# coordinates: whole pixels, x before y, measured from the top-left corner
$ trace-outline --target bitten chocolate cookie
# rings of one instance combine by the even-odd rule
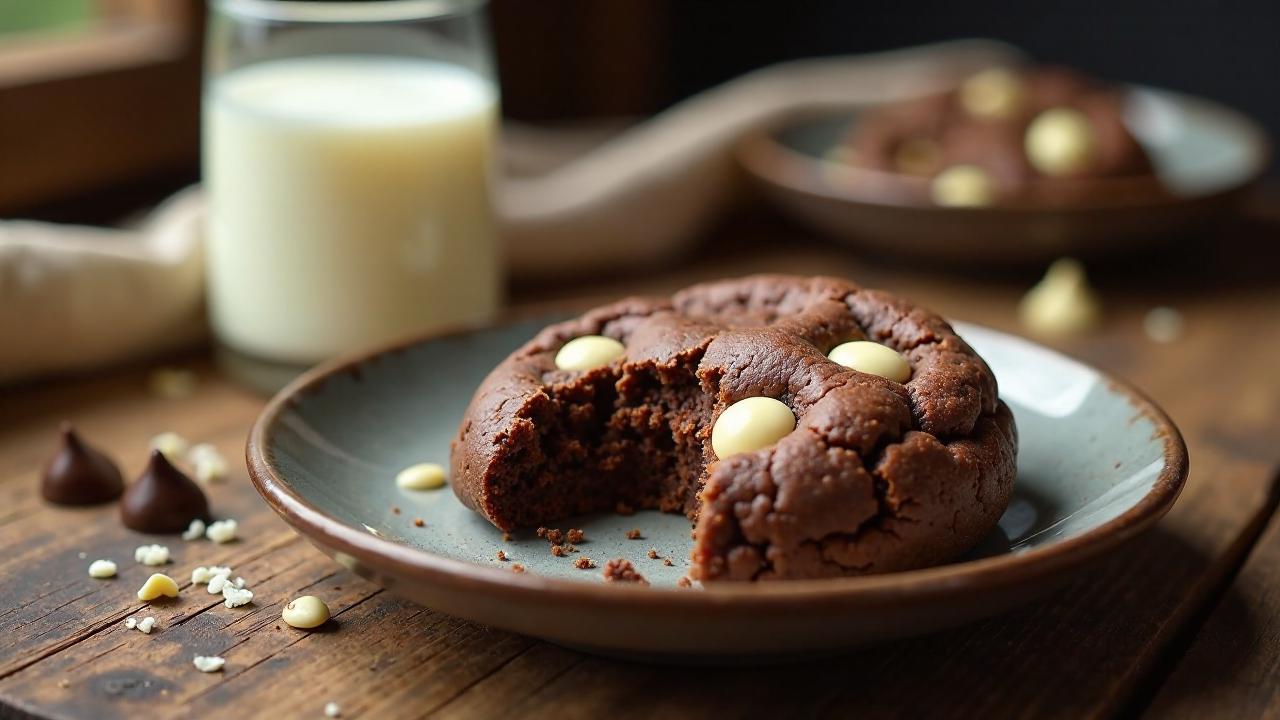
[[[704,581],[812,578],[894,571],[941,563],[962,554],[992,528],[1007,505],[1015,475],[1016,429],[988,365],[938,316],[892,295],[835,278],[764,275],[697,285],[668,298],[631,298],[593,310],[577,319],[550,326],[500,364],[477,390],[452,447],[453,488],[462,501],[503,530],[544,524],[572,514],[609,511],[621,505],[684,513],[696,523],[691,575]]]

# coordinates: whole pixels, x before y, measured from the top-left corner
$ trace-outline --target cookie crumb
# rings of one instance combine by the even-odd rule
[[[574,563],[575,567],[582,570],[591,569],[595,567],[594,562],[589,558],[584,556],[577,559]]]
[[[620,501],[616,504],[615,511],[617,515],[630,516],[635,513],[635,509],[629,504]]]
[[[402,514],[401,513],[401,508],[397,506],[392,506],[391,508],[391,512],[396,515]]]
[[[564,557],[570,553],[563,544],[553,544],[550,549],[551,555],[558,557]]]
[[[670,558],[663,558],[663,562],[664,566],[670,567],[674,566],[674,564]]]
[[[603,577],[606,582],[625,582],[645,585],[649,584],[641,574],[637,572],[630,561],[622,558],[617,558],[607,562],[603,571]]]
[[[514,563],[511,567],[511,571],[518,574],[525,572],[525,568],[522,564],[518,563]]]
[[[504,551],[500,550],[496,552],[496,559],[503,562],[508,561],[508,557]]]
[[[59,688],[65,689],[70,687],[70,681],[65,678],[59,680],[57,684]]]
[[[580,544],[585,538],[584,532],[581,529],[571,528],[567,532],[566,539],[571,544]]]
[[[414,526],[419,527],[424,527],[425,523],[424,519],[420,518],[414,518],[413,522]]]
[[[505,542],[509,542],[513,539],[510,533],[504,532],[502,538],[504,543]]]
[[[686,576],[681,576],[677,581],[677,587],[687,588],[692,586],[692,581]]]
[[[549,529],[546,538],[552,545],[558,545],[562,543],[564,539],[562,530],[557,529]]]
[[[545,527],[538,527],[536,531],[537,537],[546,539],[549,530]]]
[[[647,557],[650,559],[659,559],[659,555],[655,548],[650,548],[647,553]]]
[[[632,540],[636,540],[644,538],[639,529],[634,528],[626,532],[627,539]]]
[[[324,707],[324,715],[328,718],[337,718],[341,717],[341,709],[337,702],[328,702]]]

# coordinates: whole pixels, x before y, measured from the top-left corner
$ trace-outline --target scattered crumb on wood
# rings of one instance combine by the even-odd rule
[[[635,569],[631,561],[621,558],[617,558],[607,562],[603,571],[603,577],[606,582],[624,582],[648,585],[647,580],[639,573]]]
[[[636,528],[634,528],[626,532],[626,537],[631,540],[636,540],[644,538],[640,530]]]
[[[58,687],[62,688],[66,688],[70,687],[70,681],[65,678],[58,680]]]
[[[684,588],[692,587],[692,581],[686,576],[681,576],[677,581],[677,586]]]
[[[513,563],[511,567],[511,571],[518,574],[525,572],[525,568],[522,564],[518,563]]]
[[[422,527],[425,525],[425,521],[421,518],[415,518],[412,523],[417,527]]]
[[[674,564],[670,558],[663,558],[663,562],[664,566],[671,567],[674,565]]]
[[[577,559],[574,563],[575,567],[582,570],[591,569],[595,567],[594,563],[590,558],[583,556]]]
[[[581,529],[571,528],[567,532],[566,539],[571,544],[578,544],[583,542],[585,538],[585,534]]]
[[[627,516],[633,515],[635,511],[633,507],[624,502],[617,502],[615,509],[616,514]]]
[[[659,559],[659,555],[655,548],[650,548],[647,553],[647,557],[650,559]]]
[[[496,558],[500,561],[505,561],[509,560],[505,552],[499,549],[496,554]]]
[[[569,554],[569,550],[562,544],[555,544],[550,547],[550,551],[553,556],[560,557],[564,557]]]

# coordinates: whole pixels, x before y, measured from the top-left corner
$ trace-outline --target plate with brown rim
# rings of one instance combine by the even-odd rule
[[[833,151],[859,120],[861,108],[801,111],[743,138],[735,149],[740,164],[776,206],[797,221],[827,235],[876,254],[951,265],[1018,266],[1044,264],[1060,256],[1096,257],[1131,251],[1185,236],[1228,214],[1268,168],[1272,146],[1264,128],[1244,114],[1210,100],[1155,88],[1131,85],[1124,110],[1125,123],[1153,161],[1154,175],[1071,181],[1089,187],[1088,202],[1039,206],[939,207],[930,202],[927,178],[862,168],[833,158]]]
[[[577,556],[555,557],[533,532],[515,533],[510,539],[461,504],[448,489],[426,492],[398,489],[394,476],[407,465],[430,461],[447,464],[450,440],[475,387],[492,367],[546,324],[540,320],[430,337],[328,363],[301,376],[270,401],[252,430],[247,449],[250,477],[269,505],[311,543],[354,572],[406,598],[468,620],[595,652],[631,657],[698,662],[753,662],[823,654],[924,633],[988,617],[1047,594],[1091,563],[1152,525],[1174,503],[1186,478],[1188,459],[1180,434],[1162,411],[1133,388],[1090,367],[1021,338],[973,325],[957,324],[957,329],[992,367],[1019,426],[1020,444],[1014,499],[995,530],[968,555],[944,566],[906,572],[828,580],[677,586],[688,567],[690,521],[682,516],[655,512],[570,518],[556,525],[584,529],[580,552],[598,566],[586,571],[574,566]],[[603,582],[599,566],[615,556],[630,559],[651,584],[647,588]],[[628,539],[629,529],[640,529],[641,540]]]

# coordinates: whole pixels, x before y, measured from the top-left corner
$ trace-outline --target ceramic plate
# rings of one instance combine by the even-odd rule
[[[966,558],[943,567],[871,577],[752,585],[727,583],[686,590],[675,585],[687,568],[690,524],[684,517],[651,512],[566,519],[554,526],[587,531],[580,551],[600,565],[612,557],[630,558],[653,585],[647,588],[604,583],[599,569],[578,570],[570,558],[552,557],[546,542],[526,532],[504,542],[503,534],[461,505],[450,490],[415,492],[398,489],[393,479],[400,469],[425,460],[447,464],[449,443],[471,394],[488,370],[546,323],[534,322],[432,338],[319,368],[296,380],[268,405],[252,431],[248,447],[249,472],[260,493],[287,522],[339,563],[405,597],[469,620],[597,652],[687,660],[762,659],[827,652],[930,631],[992,615],[1046,593],[1087,563],[1151,525],[1173,504],[1185,478],[1188,460],[1178,432],[1159,409],[1127,387],[1073,360],[1023,340],[974,325],[957,328],[995,370],[1004,400],[1014,409],[1020,435],[1019,473],[1012,503],[994,532]],[[646,556],[650,548],[674,562],[671,568]],[[643,540],[627,540],[630,528],[642,530]],[[521,575],[510,570],[514,562],[528,569]],[[496,560],[498,549],[511,561]]]
[[[1040,264],[1064,255],[1087,257],[1125,251],[1178,237],[1230,211],[1245,191],[1267,170],[1271,146],[1263,128],[1237,111],[1207,100],[1152,88],[1132,87],[1124,116],[1131,131],[1148,152],[1165,192],[1158,192],[1148,178],[1097,179],[1096,205],[1065,208],[947,208],[930,205],[924,179],[874,171],[824,159],[857,121],[857,111],[807,113],[784,121],[775,128],[747,136],[738,147],[739,161],[784,212],[824,233],[880,254],[925,259],[947,264],[1014,265]]]

